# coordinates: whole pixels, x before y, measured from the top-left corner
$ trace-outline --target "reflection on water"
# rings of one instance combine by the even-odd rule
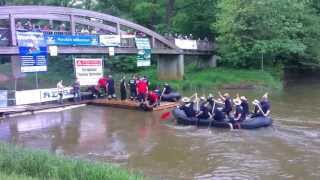
[[[45,149],[57,154],[66,154],[83,158],[115,163],[133,170],[140,171],[155,179],[320,179],[320,119],[318,114],[320,95],[316,92],[320,88],[320,84],[311,84],[307,87],[303,86],[293,85],[280,94],[272,94],[272,107],[275,123],[273,127],[251,131],[247,130],[235,130],[213,129],[190,127],[176,126],[171,122],[160,121],[161,112],[146,113],[127,110],[90,106],[58,112],[45,113],[21,117],[10,118],[0,123],[0,139],[8,142],[39,149]],[[251,100],[261,94],[251,91],[229,91],[234,94],[239,93],[247,95]],[[289,122],[300,122],[299,124]]]

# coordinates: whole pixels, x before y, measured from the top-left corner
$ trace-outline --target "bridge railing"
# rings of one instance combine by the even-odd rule
[[[10,30],[7,28],[0,28],[0,46],[9,46],[10,44]],[[202,51],[209,51],[214,49],[214,43],[211,42],[206,40],[198,40],[196,41],[197,45],[197,49],[195,50]],[[127,48],[136,48],[135,40],[132,36],[132,38],[121,38],[121,40],[120,47]],[[72,32],[70,31],[47,30],[46,30],[39,30],[45,34],[50,35],[72,35]],[[156,40],[155,40],[154,45],[155,46],[151,48],[165,49],[168,48],[162,43]],[[86,33],[76,32],[76,35],[103,35],[103,33],[93,33],[95,34],[90,33]],[[172,38],[167,39],[174,43],[176,39]],[[151,46],[153,45],[151,37],[146,37],[150,39]],[[22,29],[17,29],[17,31],[26,31],[28,30]]]

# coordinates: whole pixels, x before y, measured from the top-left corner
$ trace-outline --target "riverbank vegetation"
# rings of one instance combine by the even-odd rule
[[[117,179],[121,180],[136,179],[143,179],[143,176],[135,173],[128,172],[118,167],[112,165],[94,162],[91,162],[83,160],[73,159],[66,157],[59,157],[55,156],[43,151],[33,151],[25,149],[11,145],[5,144],[0,142],[0,178],[3,177],[6,179],[66,179],[64,180],[71,179],[99,179],[112,180]]]

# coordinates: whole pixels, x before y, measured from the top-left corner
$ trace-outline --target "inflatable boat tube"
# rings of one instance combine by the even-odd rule
[[[185,125],[191,125],[204,126],[208,127],[208,126],[212,127],[221,128],[232,128],[231,123],[227,121],[223,121],[219,122],[211,119],[199,119],[195,117],[187,117],[184,112],[184,111],[177,108],[175,108],[172,112],[173,115],[176,119],[178,124]],[[239,123],[241,129],[255,129],[272,125],[272,119],[269,117],[254,117],[256,118],[251,118]]]
[[[164,101],[175,102],[181,99],[181,94],[177,92],[172,92],[168,94],[164,94],[161,96],[161,100]]]

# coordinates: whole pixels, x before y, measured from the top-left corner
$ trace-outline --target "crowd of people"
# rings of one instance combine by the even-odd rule
[[[122,77],[120,81],[119,91],[120,93],[120,100],[125,101],[129,100],[134,101],[138,101],[143,109],[150,109],[159,105],[160,105],[161,97],[164,94],[168,94],[172,92],[172,88],[166,82],[163,89],[161,89],[158,87],[152,90],[150,88],[150,82],[146,76],[140,76],[134,75],[127,81],[125,76]],[[104,76],[99,79],[97,85],[91,88],[91,90],[96,97],[106,97],[109,99],[117,99],[116,92],[115,82],[111,74],[108,77]]]
[[[222,95],[219,91],[219,98],[215,99],[211,93],[207,98],[203,97],[198,98],[196,93],[189,98],[187,97],[182,98],[182,104],[178,108],[184,111],[187,117],[196,117],[200,119],[206,119],[211,118],[217,121],[223,121],[228,120],[231,124],[236,124],[243,121],[248,117],[269,116],[270,112],[271,105],[268,97],[268,93],[266,93],[262,96],[260,100],[255,100],[251,103],[255,106],[253,112],[250,112],[250,107],[247,98],[244,96],[239,97],[238,94],[233,100],[228,92]]]

